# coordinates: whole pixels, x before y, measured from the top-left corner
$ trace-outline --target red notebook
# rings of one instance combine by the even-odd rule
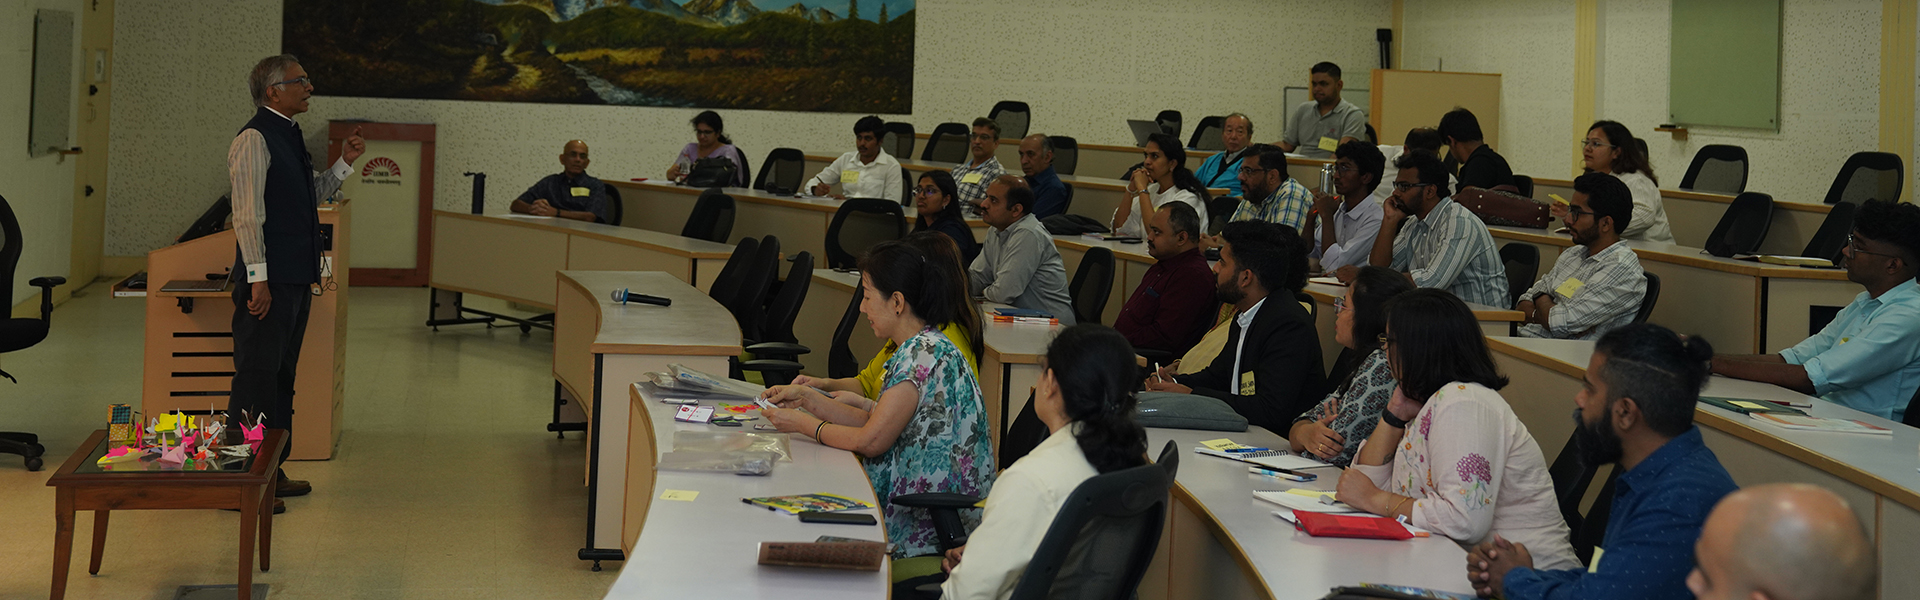
[[[1415,536],[1395,520],[1372,516],[1342,515],[1300,511],[1295,511],[1294,515],[1298,521],[1298,528],[1315,537],[1337,537],[1375,539],[1405,540]]]

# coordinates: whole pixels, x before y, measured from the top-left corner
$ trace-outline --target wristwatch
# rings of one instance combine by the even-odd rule
[[[1384,423],[1389,426],[1400,429],[1405,429],[1409,425],[1409,421],[1400,419],[1389,411],[1382,411],[1381,418]]]

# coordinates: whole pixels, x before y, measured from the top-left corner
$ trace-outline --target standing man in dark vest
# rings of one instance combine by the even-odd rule
[[[332,195],[352,172],[351,165],[366,149],[357,127],[342,146],[342,158],[325,172],[315,172],[299,125],[291,118],[306,111],[314,86],[294,56],[280,55],[263,59],[253,68],[248,83],[257,111],[232,142],[228,158],[237,253],[233,299],[236,307],[233,324],[235,374],[229,403],[229,418],[238,418],[243,410],[265,416],[267,428],[291,430],[293,396],[297,364],[316,284],[323,280],[322,247],[317,208],[320,201]],[[300,496],[312,491],[308,482],[292,480],[279,471],[275,497]],[[276,499],[276,512],[283,510]]]

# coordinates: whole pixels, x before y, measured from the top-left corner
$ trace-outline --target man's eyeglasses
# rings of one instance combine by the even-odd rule
[[[1569,222],[1577,220],[1584,216],[1595,216],[1598,214],[1593,211],[1576,206],[1569,206],[1567,210],[1569,214],[1567,219]]]
[[[269,84],[269,87],[291,84],[295,84],[303,86],[312,86],[313,80],[309,77],[301,77]]]
[[[1861,240],[1854,234],[1849,234],[1846,246],[1850,254],[1866,254],[1884,256],[1892,258],[1898,258],[1899,256],[1895,254],[1880,252],[1869,251],[1862,249]]]
[[[1598,148],[1602,147],[1611,148],[1616,146],[1604,143],[1598,140],[1590,139],[1584,139],[1579,142],[1583,148]]]
[[[1334,310],[1336,315],[1346,310],[1347,304],[1344,296],[1340,297],[1336,297],[1333,304]]]
[[[1269,171],[1278,170],[1255,166],[1243,166],[1238,169],[1239,174],[1252,175],[1258,175]]]
[[[1435,185],[1430,183],[1404,182],[1394,181],[1392,185],[1395,191],[1407,191],[1421,187]]]
[[[1355,172],[1358,170],[1356,166],[1349,164],[1336,164],[1333,170],[1337,173],[1350,173]]]

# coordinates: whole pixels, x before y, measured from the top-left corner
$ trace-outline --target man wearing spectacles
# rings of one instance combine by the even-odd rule
[[[563,172],[544,177],[511,202],[510,210],[515,213],[562,218],[581,221],[605,223],[611,199],[603,182],[587,174],[585,170],[590,163],[589,148],[584,141],[572,140],[563,145],[563,152],[558,156]]]
[[[232,277],[245,279],[234,286],[233,359],[235,368],[229,400],[229,419],[237,422],[243,411],[264,416],[267,428],[292,430],[292,400],[298,360],[313,296],[311,287],[322,282],[322,246],[317,205],[333,195],[352,172],[351,166],[366,150],[358,128],[342,144],[340,157],[327,171],[315,172],[301,129],[292,117],[307,111],[315,88],[297,58],[289,54],[264,58],[251,71],[248,82],[257,111],[231,143],[228,162],[237,253]],[[311,486],[277,471],[276,497],[300,496],[311,492]],[[274,512],[282,512],[285,506],[276,498]]]
[[[1287,173],[1286,154],[1278,147],[1266,144],[1257,144],[1249,148],[1238,170],[1238,180],[1244,195],[1228,222],[1260,221],[1292,227],[1297,231],[1305,228],[1313,202],[1311,192]],[[1221,246],[1224,242],[1218,235],[1203,238],[1203,248],[1209,249]]]
[[[1719,355],[1712,360],[1715,374],[1775,384],[1896,421],[1901,421],[1920,381],[1920,287],[1914,279],[1920,272],[1920,208],[1912,204],[1871,201],[1862,204],[1855,220],[1855,229],[1841,256],[1849,280],[1866,288],[1817,334],[1775,355]]]
[[[953,168],[951,172],[957,183],[961,203],[965,206],[976,206],[984,196],[987,186],[1000,176],[1007,172],[997,159],[998,137],[1001,129],[996,122],[988,118],[983,117],[973,120],[969,139],[970,160]]]
[[[1369,257],[1369,263],[1407,273],[1416,286],[1445,289],[1463,301],[1490,306],[1508,306],[1510,301],[1504,266],[1485,224],[1466,208],[1452,201],[1444,188],[1448,176],[1438,157],[1421,153],[1408,153],[1396,160],[1397,178],[1393,185],[1395,192],[1384,205],[1380,231]],[[1340,268],[1335,275],[1344,282],[1351,282],[1359,270],[1352,265]]]
[[[1515,308],[1527,316],[1518,333],[1524,337],[1567,339],[1598,339],[1609,331],[1632,323],[1646,292],[1645,275],[1634,251],[1622,243],[1619,232],[1627,228],[1633,213],[1632,193],[1625,183],[1606,173],[1589,173],[1576,178],[1567,218],[1568,228],[1576,246],[1563,250],[1552,269],[1521,294]]]
[[[1224,117],[1222,127],[1222,139],[1225,149],[1207,158],[1194,173],[1206,188],[1224,188],[1231,191],[1228,195],[1241,196],[1243,189],[1237,174],[1243,158],[1249,149],[1253,126],[1249,118],[1243,114],[1236,112]]]
[[[1383,208],[1370,197],[1384,170],[1385,158],[1378,146],[1362,141],[1352,141],[1341,145],[1336,152],[1333,179],[1334,194],[1324,194],[1314,190],[1314,212],[1309,217],[1304,237],[1313,241],[1310,257],[1319,259],[1319,271],[1335,271],[1344,266],[1364,266],[1380,228]]]

